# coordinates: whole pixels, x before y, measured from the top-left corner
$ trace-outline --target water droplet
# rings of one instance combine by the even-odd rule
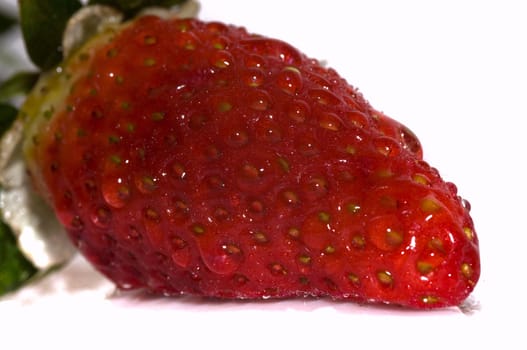
[[[279,263],[271,263],[268,267],[272,275],[277,276],[282,276],[287,275],[287,271],[284,266]]]
[[[232,65],[234,60],[232,55],[230,52],[223,50],[219,50],[217,51],[216,51],[211,55],[210,60],[211,64],[216,67],[222,69],[226,68]]]
[[[256,139],[259,140],[271,143],[275,143],[282,140],[282,134],[281,129],[277,122],[270,116],[266,116],[268,117],[259,118],[256,123],[255,127]]]
[[[286,107],[287,109],[287,115],[294,121],[298,123],[303,123],[309,117],[310,113],[310,108],[308,104],[304,101],[300,100],[294,100]]]
[[[286,190],[281,193],[281,197],[285,204],[290,205],[295,205],[299,203],[300,201],[298,196],[294,191],[290,190]]]
[[[265,64],[265,60],[262,56],[254,54],[254,55],[248,55],[245,61],[245,66],[248,68],[262,68]]]
[[[228,210],[222,207],[217,207],[214,211],[214,216],[217,220],[221,221],[225,220],[229,218],[229,214]]]
[[[170,237],[170,242],[172,249],[172,253],[171,257],[175,264],[182,268],[186,268],[189,266],[191,259],[191,253],[190,248],[186,242],[182,238],[178,236]]]
[[[400,147],[398,143],[394,140],[392,138],[386,137],[380,137],[374,140],[374,145],[379,153],[380,153],[385,156],[395,157],[396,156],[400,153]]]
[[[208,145],[205,150],[204,154],[207,160],[213,161],[216,160],[220,159],[220,158],[222,155],[222,153],[219,148],[215,145]]]
[[[157,187],[157,183],[158,179],[149,175],[145,175],[141,176],[137,176],[135,180],[135,184],[137,188],[141,193],[146,194],[152,193]]]
[[[190,213],[190,208],[187,203],[183,200],[177,197],[172,200],[173,205],[169,207],[166,211],[172,220],[183,221],[185,221],[188,217]]]
[[[399,247],[403,243],[404,239],[403,229],[401,227],[401,223],[395,215],[381,215],[370,220],[367,225],[368,239],[378,248],[385,251],[389,251]]]
[[[284,42],[278,40],[258,37],[254,37],[254,38],[241,41],[240,45],[246,49],[261,55],[275,57],[286,64],[294,66],[302,64],[302,56],[295,48]]]
[[[338,131],[341,127],[341,123],[340,119],[336,114],[332,113],[321,113],[319,116],[319,126],[327,130],[332,131]]]
[[[71,220],[68,228],[72,230],[79,231],[80,231],[84,229],[84,223],[81,218],[77,215],[71,219]]]
[[[236,148],[244,146],[249,142],[249,136],[247,132],[245,130],[241,129],[235,129],[230,132],[227,136],[226,140],[225,140],[228,145]]]
[[[367,126],[369,123],[368,119],[365,114],[362,113],[357,111],[353,111],[345,114],[345,119],[347,123],[353,126],[361,129]]]
[[[249,95],[248,97],[249,107],[254,110],[259,111],[265,111],[269,106],[269,104],[270,98],[268,93],[264,91],[260,90],[252,90]]]
[[[207,116],[205,114],[201,113],[195,113],[197,114],[192,114],[189,118],[189,128],[193,130],[199,130],[203,127],[204,127],[208,120]]]
[[[251,200],[249,204],[249,210],[253,213],[259,214],[264,212],[265,208],[265,207],[262,201],[258,200]]]
[[[249,280],[245,275],[239,274],[237,273],[233,275],[233,280],[235,284],[239,287],[240,287],[246,284]]]
[[[172,38],[175,46],[186,50],[190,50],[188,51],[195,50],[199,44],[199,40],[195,34],[191,32],[182,32]]]
[[[175,162],[172,166],[172,172],[175,178],[181,180],[185,179],[185,178],[187,175],[184,165],[178,162]]]
[[[130,241],[137,241],[141,240],[143,236],[135,226],[130,226],[128,231],[126,234],[126,239]]]
[[[129,186],[125,182],[122,178],[118,177],[119,178],[109,178],[102,181],[101,188],[102,194],[104,199],[107,204],[114,208],[121,208],[125,206],[131,196],[131,191]]]
[[[309,137],[302,137],[297,140],[297,148],[300,153],[304,156],[309,157],[317,155],[320,152],[315,140]]]
[[[227,243],[217,246],[209,247],[200,247],[201,249],[202,258],[206,266],[213,272],[222,275],[226,275],[234,273],[239,267],[243,261],[243,253],[241,249],[237,244]]]
[[[416,135],[409,129],[402,124],[399,130],[399,134],[402,140],[403,148],[407,150],[421,158],[423,153],[421,145]]]
[[[211,190],[221,190],[225,188],[225,184],[221,177],[215,175],[211,175],[206,177],[205,182]]]
[[[342,103],[342,102],[339,97],[336,96],[336,95],[329,91],[325,89],[313,89],[308,92],[308,95],[318,103],[322,105],[329,105],[333,106]]]
[[[96,209],[95,209],[91,216],[91,220],[93,224],[97,226],[97,227],[104,228],[108,227],[109,224],[111,220],[111,213],[109,209],[105,207],[100,207]]]
[[[317,200],[325,196],[328,192],[328,184],[326,180],[322,177],[309,177],[304,180],[302,187],[303,191],[305,195],[308,200],[313,201]]]
[[[301,89],[303,85],[303,81],[301,73],[296,67],[289,66],[285,68],[278,74],[277,79],[277,84],[281,89],[283,91],[288,94],[293,95],[297,93]]]
[[[471,208],[471,205],[469,201],[463,198],[461,200],[461,204],[466,211],[469,212],[470,212]]]
[[[262,70],[255,68],[251,68],[244,72],[243,79],[243,80],[247,86],[252,87],[258,87],[262,85],[264,81],[265,76]]]
[[[223,35],[219,35],[212,40],[211,44],[213,48],[220,50],[226,49],[229,44],[230,44],[230,40],[224,36]]]

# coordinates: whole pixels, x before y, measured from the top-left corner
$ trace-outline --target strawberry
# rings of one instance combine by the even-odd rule
[[[454,184],[444,181],[436,169],[424,162],[420,142],[408,128],[371,107],[364,97],[336,73],[284,42],[248,33],[244,28],[193,19],[164,19],[154,16],[145,16],[106,30],[74,53],[56,70],[42,78],[21,110],[26,122],[25,152],[29,172],[37,189],[50,203],[74,244],[93,265],[123,290],[142,289],[154,294],[171,295],[188,294],[224,298],[275,298],[308,296],[400,305],[415,308],[435,308],[460,304],[474,289],[480,274],[478,243],[467,201],[461,199]]]

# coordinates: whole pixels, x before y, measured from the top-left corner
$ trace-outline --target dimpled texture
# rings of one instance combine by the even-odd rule
[[[478,244],[467,202],[458,197],[455,185],[443,181],[437,171],[422,160],[421,144],[409,129],[372,108],[364,98],[332,69],[326,68],[284,42],[247,33],[243,28],[194,20],[163,20],[156,17],[142,17],[75,53],[63,67],[62,74],[71,91],[61,105],[54,105],[42,130],[34,136],[30,159],[33,176],[43,180],[46,196],[77,247],[94,266],[124,290],[143,289],[155,294],[170,295],[189,294],[225,298],[265,298],[309,296],[430,308],[460,304],[474,288],[480,273]]]

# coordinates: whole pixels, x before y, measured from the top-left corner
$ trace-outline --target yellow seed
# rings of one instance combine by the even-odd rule
[[[422,261],[418,261],[417,263],[417,267],[418,271],[422,274],[427,274],[433,270],[433,266],[429,263]]]
[[[238,246],[231,244],[224,246],[224,250],[228,253],[226,254],[232,255],[236,255],[241,253],[241,249]]]
[[[354,284],[358,284],[360,280],[359,281],[359,277],[355,274],[353,273],[349,273],[348,276],[347,276],[350,281]]]
[[[434,250],[440,252],[444,252],[445,250],[443,243],[439,238],[433,238],[428,242],[428,246]]]
[[[474,239],[474,234],[473,230],[469,227],[464,227],[463,230],[466,237],[471,241]]]
[[[318,215],[319,220],[325,223],[328,223],[330,219],[330,217],[329,213],[325,212],[319,212]]]
[[[415,174],[413,177],[413,181],[419,184],[424,185],[428,185],[429,183],[429,181],[424,175],[420,174]]]
[[[393,284],[393,278],[390,272],[385,270],[377,272],[377,278],[381,284],[382,283],[384,285],[389,286]]]
[[[357,234],[352,237],[352,245],[357,248],[360,249],[364,247],[366,242],[365,243],[365,238],[361,235]]]
[[[425,295],[427,296],[423,296],[421,299],[423,303],[428,305],[437,303],[438,301],[439,303],[439,298],[437,296],[431,295]]]
[[[264,232],[255,232],[253,235],[254,240],[258,243],[267,243],[268,241],[268,239]]]
[[[300,230],[298,228],[294,227],[293,227],[288,230],[288,235],[291,237],[296,239],[299,238],[300,234]]]
[[[200,235],[204,233],[205,232],[205,228],[201,225],[199,224],[195,224],[192,226],[192,230],[196,235]]]
[[[467,263],[463,263],[461,266],[461,271],[463,275],[464,276],[468,279],[470,279],[472,277],[473,271],[472,267]]]
[[[429,198],[424,198],[421,202],[421,208],[424,212],[429,213],[435,212],[439,210],[441,208],[439,204],[435,199]]]
[[[400,232],[395,230],[390,229],[386,231],[386,238],[385,236],[386,241],[389,245],[396,246],[397,246],[403,242],[403,236]]]
[[[359,212],[361,208],[360,205],[359,205],[355,203],[348,203],[346,206],[347,209],[349,213],[351,213],[355,214]]]
[[[356,149],[355,147],[351,145],[347,145],[345,149],[346,153],[347,153],[351,155],[357,154],[356,153]]]
[[[164,119],[165,115],[165,113],[163,112],[155,112],[151,114],[151,119],[154,121],[159,121]]]
[[[145,59],[143,63],[144,63],[145,66],[150,67],[154,66],[156,64],[156,60],[153,58],[149,58]]]
[[[287,275],[287,271],[284,267],[284,266],[278,263],[274,263],[269,266],[269,268],[270,270],[273,275]]]
[[[156,44],[157,40],[158,39],[154,36],[148,35],[144,37],[144,43],[147,45],[152,45]]]
[[[389,169],[381,169],[377,171],[376,175],[380,178],[389,178],[393,176],[393,174],[391,170]]]
[[[224,102],[220,102],[218,106],[218,111],[222,112],[226,112],[232,109],[232,104],[226,101],[222,101]]]
[[[328,245],[324,250],[325,253],[327,254],[331,254],[335,252],[336,250],[334,246]]]
[[[290,165],[288,161],[284,158],[283,157],[279,157],[278,160],[278,164],[279,162],[280,167],[285,173],[289,173],[290,169]]]
[[[309,264],[311,261],[311,257],[310,257],[306,255],[302,255],[299,257],[299,261],[303,264]]]
[[[301,74],[300,70],[297,68],[293,66],[288,66],[283,69],[285,71],[290,71],[294,72],[298,74]]]

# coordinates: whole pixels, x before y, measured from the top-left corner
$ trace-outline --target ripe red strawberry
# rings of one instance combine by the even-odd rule
[[[474,288],[480,273],[478,244],[467,203],[458,196],[454,184],[444,182],[436,170],[423,161],[420,143],[409,129],[372,108],[359,92],[337,74],[283,42],[246,33],[244,29],[217,23],[206,23],[196,20],[163,20],[151,15],[101,34],[68,59],[60,69],[40,82],[23,109],[28,118],[25,148],[31,175],[75,243],[88,260],[122,289],[144,288],[150,292],[168,295],[193,294],[225,298],[254,298],[307,296],[329,296],[336,299],[390,303],[419,308],[432,308],[460,304]]]

